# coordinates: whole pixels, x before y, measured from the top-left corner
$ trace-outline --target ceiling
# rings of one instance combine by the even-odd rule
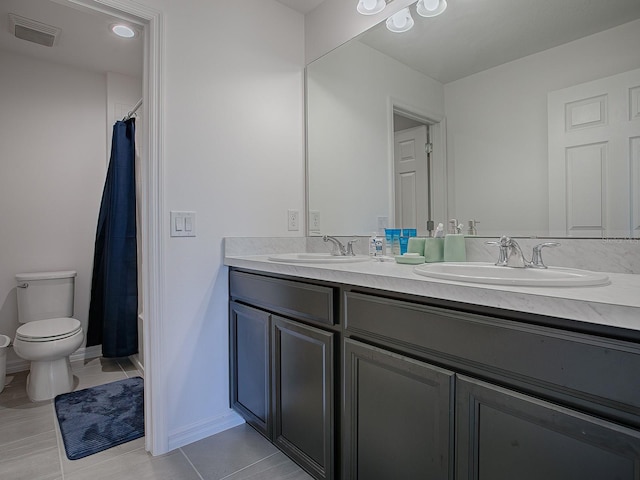
[[[359,36],[360,41],[382,52],[443,83],[447,83],[519,58],[551,48],[640,18],[640,0],[449,0],[447,9],[442,15],[432,18],[419,17],[412,8],[415,25],[410,31],[400,34],[390,32],[381,24]]]
[[[305,14],[309,12],[325,1],[326,0],[276,0],[279,2],[303,14]]]
[[[433,78],[446,83],[531,54],[640,18],[640,0],[449,0],[449,7],[442,16],[428,19],[420,17],[412,11],[415,21],[414,29],[403,34],[390,33],[382,24],[363,34],[359,39],[372,47],[407,64]],[[110,71],[137,77],[142,77],[143,41],[141,35],[131,39],[124,39],[114,36],[107,27],[118,19],[108,15],[62,5],[55,0],[0,0],[0,49],[44,60],[100,72]],[[9,31],[8,12],[63,29],[58,41],[53,47],[46,47],[15,38]],[[304,15],[326,0],[277,0]]]
[[[114,72],[141,78],[143,69],[143,36],[138,35],[132,39],[123,39],[112,34],[109,29],[109,25],[119,20],[106,14],[101,14],[63,5],[50,0],[0,0],[0,49],[42,60],[98,72]],[[47,47],[16,38],[10,31],[8,15],[10,13],[62,29],[61,34],[53,47]]]

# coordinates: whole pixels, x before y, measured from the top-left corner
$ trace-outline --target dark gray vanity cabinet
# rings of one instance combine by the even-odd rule
[[[351,290],[345,292],[345,429],[352,434],[345,447],[345,479],[385,478],[376,474],[385,462],[395,463],[407,448],[417,469],[397,478],[455,478],[459,480],[604,480],[640,480],[640,346],[636,343],[509,319],[506,312],[490,315],[468,312],[469,306],[461,305],[459,310]],[[434,427],[423,423],[416,431],[413,424],[437,415],[445,415],[424,396],[419,403],[423,408],[418,416],[403,395],[421,396],[419,388],[400,385],[398,378],[406,374],[414,385],[420,377],[417,365],[424,371],[432,370],[456,380],[450,389],[456,408],[450,412],[456,427],[453,433],[440,430],[443,440],[455,437],[455,447],[447,452],[454,462],[448,477],[426,472],[425,460],[438,450],[431,444],[416,448],[414,439],[425,442],[419,432],[428,432]],[[391,406],[388,402],[395,390],[406,392],[396,400],[398,407],[390,435],[385,429],[376,430],[379,420]],[[363,474],[366,461],[377,465],[373,473]],[[360,443],[366,432],[376,440],[365,439],[366,456]],[[376,450],[386,440],[391,446],[388,451]],[[445,383],[431,378],[432,386]],[[444,440],[438,447],[444,449],[447,444]]]
[[[353,340],[346,339],[344,343],[345,377],[344,439],[343,452],[345,460],[343,478],[367,480],[412,479],[446,480],[453,478],[452,462],[454,373],[425,363]]]
[[[231,269],[230,276],[231,404],[246,420],[316,478],[351,480],[640,480],[640,344],[635,333],[603,327],[596,330],[572,321],[347,285],[308,281]]]
[[[231,270],[230,277],[230,348],[231,406],[255,428],[317,479],[335,479],[335,452],[336,352],[339,327],[334,324],[337,314],[337,304],[332,287],[288,280]]]
[[[230,386],[231,406],[243,416],[247,422],[267,438],[271,438],[272,418],[270,403],[270,333],[271,315],[264,311],[234,302],[230,302],[230,376],[232,380]]]
[[[327,331],[297,322],[274,316],[272,326],[272,401],[274,414],[273,429],[273,441],[283,451],[316,477],[324,479],[333,478],[334,422],[334,348],[336,333]]]
[[[565,480],[569,479],[592,480],[637,480],[640,476],[640,432],[524,394],[464,376],[458,376],[456,384],[457,410],[457,479],[498,480]]]

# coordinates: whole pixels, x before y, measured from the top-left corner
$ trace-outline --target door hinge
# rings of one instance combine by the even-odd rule
[[[433,144],[431,143],[426,143],[425,146],[425,153],[430,154],[432,153],[433,149]]]

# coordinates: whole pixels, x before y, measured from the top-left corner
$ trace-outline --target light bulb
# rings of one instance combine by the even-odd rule
[[[409,30],[413,27],[414,23],[413,19],[410,13],[409,8],[405,8],[390,17],[386,21],[386,25],[389,30],[395,33],[401,33],[405,32]]]
[[[386,0],[359,0],[357,7],[358,12],[364,15],[372,15],[381,12],[386,6]]]
[[[420,15],[424,17],[434,17],[444,12],[447,7],[447,0],[419,0],[416,7],[416,12]]]
[[[424,0],[424,2],[423,2],[425,7],[428,11],[432,11],[436,10],[439,4],[439,0]]]

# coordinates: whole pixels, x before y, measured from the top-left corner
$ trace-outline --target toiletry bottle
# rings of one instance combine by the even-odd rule
[[[384,243],[383,238],[379,237],[376,237],[375,244],[375,255],[376,257],[380,257],[384,256]]]
[[[369,255],[370,257],[374,257],[376,256],[377,246],[376,244],[378,240],[377,235],[374,231],[371,236],[369,240]]]
[[[467,234],[470,236],[475,236],[478,234],[476,225],[481,222],[474,220],[469,220],[468,223],[468,227]]]
[[[460,234],[463,225],[458,223],[456,219],[451,219],[449,222],[449,233],[445,236],[444,243],[444,262],[466,262],[466,248],[464,235]]]
[[[393,229],[392,244],[392,253],[394,256],[399,255],[401,254],[400,247],[400,236],[401,230],[399,229]]]
[[[426,238],[424,251],[425,261],[426,263],[440,262],[444,261],[444,231],[443,224],[439,223],[437,227],[433,238]]]
[[[392,244],[393,242],[393,229],[385,228],[385,255],[388,256],[393,256]]]

